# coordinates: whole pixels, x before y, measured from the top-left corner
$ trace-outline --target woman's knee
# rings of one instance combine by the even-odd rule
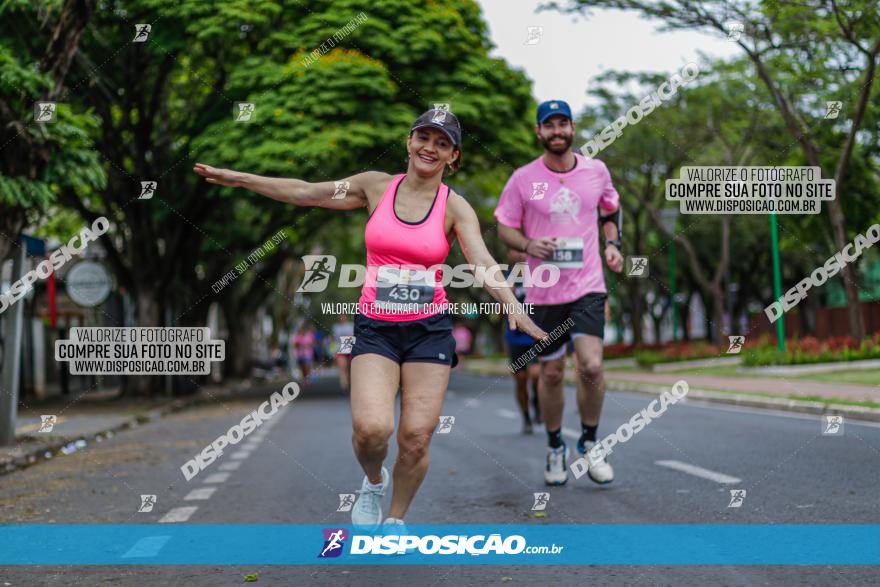
[[[367,420],[365,421],[355,421],[353,425],[353,443],[357,446],[363,448],[374,448],[386,446],[393,431],[393,423],[388,424],[375,420]]]
[[[401,430],[398,434],[399,460],[410,461],[416,462],[427,456],[431,438],[433,435],[433,430]]]

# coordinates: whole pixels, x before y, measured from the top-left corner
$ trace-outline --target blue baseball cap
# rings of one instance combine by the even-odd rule
[[[541,124],[549,117],[557,114],[565,116],[571,120],[572,119],[572,115],[570,107],[567,102],[560,100],[548,100],[540,104],[537,109],[537,124]]]

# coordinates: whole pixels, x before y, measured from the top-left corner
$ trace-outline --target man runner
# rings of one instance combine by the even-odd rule
[[[535,342],[533,338],[527,334],[516,329],[511,329],[505,325],[505,337],[509,352],[511,365],[515,366],[513,374],[515,386],[515,397],[523,419],[522,434],[533,434],[533,422],[530,412],[529,390],[532,390],[532,401],[534,412],[534,422],[539,425],[543,423],[537,389],[540,370],[537,359],[533,354],[528,363],[519,363],[519,359],[527,354]],[[526,291],[521,274],[509,269],[505,275],[509,280],[511,274],[521,275],[512,279],[512,286],[518,301],[525,303]],[[523,252],[510,249],[508,253],[509,258],[515,265],[526,262],[526,256]]]
[[[528,287],[526,301],[534,305],[534,322],[548,333],[559,326],[566,332],[539,352],[540,363],[539,395],[549,441],[544,482],[551,486],[565,484],[568,476],[568,450],[561,436],[564,400],[563,385],[566,341],[572,338],[579,368],[577,398],[582,433],[577,443],[578,452],[585,455],[596,443],[598,424],[604,397],[602,360],[606,291],[598,239],[598,226],[602,226],[605,239],[604,260],[613,271],[621,272],[619,196],[612,184],[606,164],[571,151],[575,128],[569,105],[559,99],[539,104],[535,131],[544,148],[544,155],[515,171],[504,188],[495,215],[499,222],[499,237],[509,247],[526,253],[532,274],[541,263],[555,264],[560,270],[560,280],[554,287]],[[590,458],[589,476],[595,483],[610,483],[614,478],[613,469],[600,454]]]

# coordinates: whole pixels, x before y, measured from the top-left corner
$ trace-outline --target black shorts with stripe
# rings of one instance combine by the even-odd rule
[[[546,360],[557,359],[565,355],[565,344],[578,335],[589,335],[604,338],[606,293],[588,293],[580,298],[564,304],[550,305],[533,305],[534,313],[532,317],[533,321],[546,332],[550,333],[559,328],[560,335],[545,347],[538,346],[538,354],[541,359]],[[566,324],[570,318],[573,325]]]
[[[362,354],[375,353],[390,359],[399,364],[406,362],[425,362],[445,364],[455,368],[459,360],[455,352],[455,341],[452,335],[453,319],[450,314],[441,313],[414,321],[396,322],[373,319],[360,314],[356,315],[354,322],[354,332],[355,340],[352,352],[352,358]]]

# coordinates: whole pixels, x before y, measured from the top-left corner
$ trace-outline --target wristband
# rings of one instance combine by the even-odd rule
[[[622,244],[620,239],[609,239],[611,240],[606,240],[606,246],[610,245],[614,246],[619,249],[617,250],[622,253]]]

